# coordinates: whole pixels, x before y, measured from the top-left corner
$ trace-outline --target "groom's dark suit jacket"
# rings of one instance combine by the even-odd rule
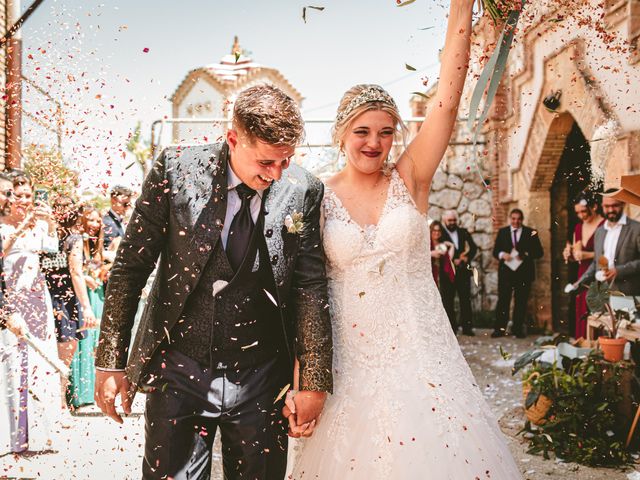
[[[220,238],[227,207],[227,174],[229,151],[227,143],[223,142],[212,145],[169,148],[162,153],[146,179],[111,271],[102,320],[100,339],[96,357],[96,367],[111,369],[125,368],[134,393],[146,365],[160,345],[166,345],[191,293],[195,290],[210,257]],[[331,327],[327,305],[327,286],[325,274],[325,262],[319,228],[320,211],[323,189],[322,183],[299,166],[291,165],[265,193],[263,230],[275,282],[281,332],[287,343],[291,365],[295,356],[300,360],[300,389],[332,391],[331,363],[332,359]],[[131,351],[128,352],[132,328],[142,290],[159,257],[158,270]],[[300,233],[289,233],[284,225],[285,217],[302,212],[304,227]]]

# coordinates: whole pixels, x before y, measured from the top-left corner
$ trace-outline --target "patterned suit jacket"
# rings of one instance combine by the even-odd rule
[[[210,145],[168,148],[162,152],[145,181],[112,268],[107,290],[95,366],[113,369],[126,368],[132,392],[136,390],[145,366],[164,339],[169,336],[216,243],[220,238],[226,211],[229,146],[224,142]],[[325,259],[320,238],[320,208],[324,190],[321,182],[303,169],[292,164],[266,193],[264,231],[276,285],[283,331],[286,336],[292,365],[296,355],[300,363],[300,389],[332,392],[332,335],[327,300],[327,283],[325,273]],[[158,270],[144,310],[132,349],[128,352],[133,324],[141,291],[158,260]],[[286,216],[302,212],[304,225],[301,233],[289,233],[284,224]]]

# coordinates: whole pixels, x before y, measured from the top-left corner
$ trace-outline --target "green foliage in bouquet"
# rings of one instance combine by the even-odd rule
[[[625,446],[625,439],[627,424],[618,412],[618,403],[623,399],[622,386],[624,373],[632,370],[630,362],[609,363],[603,360],[600,353],[594,353],[585,359],[565,360],[562,367],[542,362],[535,362],[523,374],[524,381],[532,385],[526,402],[532,404],[541,394],[549,397],[553,402],[544,425],[532,429],[528,421],[522,432],[529,432],[530,447],[528,453],[541,454],[548,460],[551,453],[567,462],[574,462],[590,466],[617,467],[632,463],[632,458]],[[531,376],[536,371],[539,375]]]
[[[523,0],[482,0],[482,5],[492,18],[495,23],[503,23],[512,11],[521,11],[523,7]]]

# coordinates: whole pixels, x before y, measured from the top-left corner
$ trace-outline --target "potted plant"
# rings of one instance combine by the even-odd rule
[[[564,358],[561,364],[550,364],[536,360],[523,372],[523,378],[530,386],[529,399],[532,405],[537,396],[537,406],[531,413],[538,414],[535,423],[527,413],[527,421],[522,431],[530,443],[528,453],[541,454],[547,459],[553,454],[567,462],[574,462],[591,466],[618,467],[627,465],[634,461],[630,451],[626,448],[625,439],[628,433],[627,417],[620,412],[620,402],[624,401],[624,390],[625,378],[633,368],[629,362],[619,362],[613,365],[603,360],[601,352],[594,352],[585,358],[570,359]],[[540,401],[544,397],[550,401]]]
[[[610,326],[605,324],[605,328],[609,336],[600,336],[598,339],[599,346],[603,353],[605,360],[612,362],[618,362],[622,360],[625,347],[627,340],[623,338],[617,338],[620,323],[624,312],[620,311],[614,311],[611,306],[610,299],[612,295],[623,295],[622,293],[611,291],[607,282],[593,281],[589,287],[586,299],[589,310],[594,313],[604,314],[608,314],[610,318]]]

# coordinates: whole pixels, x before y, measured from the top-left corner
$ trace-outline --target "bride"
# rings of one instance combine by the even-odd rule
[[[341,479],[516,479],[522,477],[458,347],[432,276],[426,214],[431,180],[444,154],[451,135],[466,74],[469,52],[473,0],[452,0],[438,90],[420,131],[395,164],[386,164],[395,136],[403,127],[396,103],[383,88],[375,85],[357,85],[345,93],[338,108],[333,138],[346,158],[346,167],[328,181],[323,203],[324,217],[323,242],[326,253],[334,340],[334,394],[327,399],[320,420],[299,425],[295,412],[296,396],[289,399],[283,413],[289,418],[292,436],[314,434],[298,443],[291,479]]]

